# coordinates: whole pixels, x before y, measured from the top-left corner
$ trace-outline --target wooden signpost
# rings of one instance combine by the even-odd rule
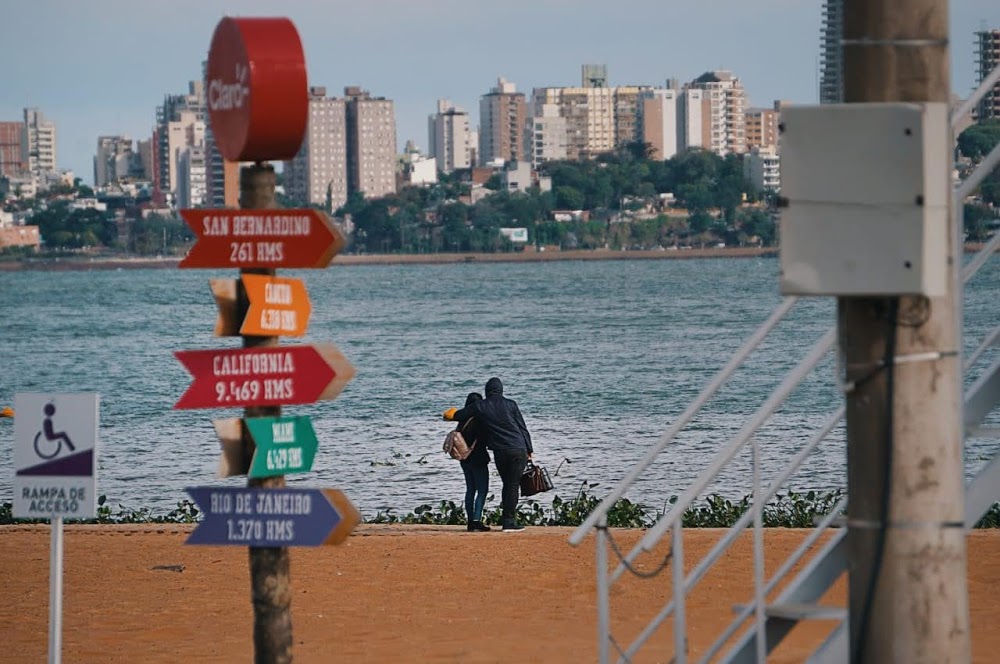
[[[309,417],[281,417],[281,406],[334,399],[354,375],[354,369],[332,344],[279,346],[279,336],[303,336],[312,308],[302,281],[275,276],[276,268],[324,268],[342,248],[345,240],[323,212],[312,209],[278,209],[275,203],[275,172],[265,161],[291,159],[299,150],[308,121],[307,77],[302,46],[295,26],[286,18],[222,18],[213,34],[206,71],[209,119],[218,148],[226,161],[255,162],[241,169],[240,209],[181,210],[181,215],[196,235],[196,241],[180,268],[239,268],[239,280],[215,279],[210,282],[219,310],[215,336],[241,336],[243,348],[179,351],[174,354],[194,378],[174,408],[244,407],[244,417],[214,421],[223,451],[220,475],[248,474],[247,488],[189,486],[188,491],[205,516],[186,543],[249,546],[255,662],[292,662],[291,597],[289,546],[313,546],[343,542],[360,520],[360,514],[343,493],[332,489],[285,489],[284,473],[310,471],[318,443]]]

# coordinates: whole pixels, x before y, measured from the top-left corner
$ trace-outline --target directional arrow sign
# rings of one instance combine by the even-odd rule
[[[235,336],[239,335],[262,336],[301,336],[305,334],[311,310],[311,304],[304,284],[300,279],[284,278],[263,275],[243,274],[241,278],[249,300],[249,309],[243,321],[237,320],[236,291],[237,281],[225,279],[211,279],[210,283],[219,311],[215,329],[215,336]]]
[[[188,255],[178,264],[182,268],[324,268],[344,246],[344,238],[321,210],[305,209],[184,209],[179,212],[198,238]]]
[[[248,474],[252,478],[256,478],[295,473],[307,472],[311,469],[318,443],[315,433],[308,416],[296,416],[292,417],[280,417],[248,418],[243,420],[257,448]]]
[[[220,468],[220,476],[224,477],[247,474],[252,478],[307,472],[311,469],[318,444],[309,416],[288,417],[232,418],[213,421],[223,452]],[[241,438],[244,425],[252,438],[255,448],[252,458],[245,455]]]
[[[226,487],[187,487],[186,491],[202,511],[204,518],[186,540],[186,544],[219,545],[236,545],[256,547],[312,546],[338,544],[348,537],[361,519],[360,514],[341,491],[330,489],[281,489]]]
[[[175,351],[175,355],[195,379],[175,405],[174,409],[226,407],[268,406],[311,403],[335,398],[354,374],[354,368],[332,343],[313,346],[287,346],[218,350]]]

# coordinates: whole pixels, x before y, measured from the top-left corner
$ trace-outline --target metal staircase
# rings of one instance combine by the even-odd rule
[[[598,650],[600,664],[609,663],[613,647],[617,662],[630,662],[667,619],[673,618],[673,662],[688,662],[688,638],[685,612],[687,595],[745,530],[753,525],[754,594],[752,603],[736,608],[737,616],[696,661],[765,662],[768,654],[802,620],[838,620],[837,625],[808,661],[841,664],[848,661],[847,609],[816,604],[847,568],[846,528],[837,528],[831,536],[826,530],[841,519],[847,499],[839,501],[768,580],[764,575],[763,509],[845,416],[843,405],[827,418],[769,485],[762,486],[760,456],[755,434],[835,345],[835,331],[823,335],[696,479],[630,551],[619,556],[618,565],[609,570],[609,549],[618,554],[607,528],[607,513],[721,388],[798,301],[788,296],[732,357],[638,463],[605,498],[569,539],[576,546],[593,530],[596,538]],[[684,574],[683,514],[708,489],[737,454],[750,447],[753,491],[751,507],[693,568]],[[628,645],[618,644],[611,631],[610,596],[612,586],[628,571],[642,554],[652,551],[668,532],[671,536],[672,598]],[[1000,401],[1000,357],[971,384],[965,393],[963,419],[966,436],[1000,433],[979,428],[982,422]],[[966,488],[965,528],[972,528],[992,504],[1000,501],[1000,452],[980,470]],[[999,145],[955,191],[955,201],[963,201],[1000,162]],[[962,270],[962,284],[968,282],[1000,247],[998,232]],[[977,99],[1000,80],[1000,68],[996,69],[952,116],[953,125],[973,107]],[[968,372],[991,346],[999,345],[1000,329],[998,325],[966,359],[963,369]],[[785,580],[791,570],[805,560],[795,577]],[[777,587],[783,588],[773,600],[765,601]]]

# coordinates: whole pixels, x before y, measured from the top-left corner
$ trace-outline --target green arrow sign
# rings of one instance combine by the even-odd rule
[[[311,469],[318,444],[316,436],[308,416],[247,418],[244,421],[256,446],[256,450],[247,475],[251,478],[256,478],[296,473],[307,472]]]

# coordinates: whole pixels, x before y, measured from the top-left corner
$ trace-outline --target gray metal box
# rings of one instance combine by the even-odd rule
[[[951,154],[947,103],[867,103],[788,107],[781,112],[781,195],[785,206],[780,215],[780,289],[784,294],[845,296],[921,294],[935,296],[946,294]]]

